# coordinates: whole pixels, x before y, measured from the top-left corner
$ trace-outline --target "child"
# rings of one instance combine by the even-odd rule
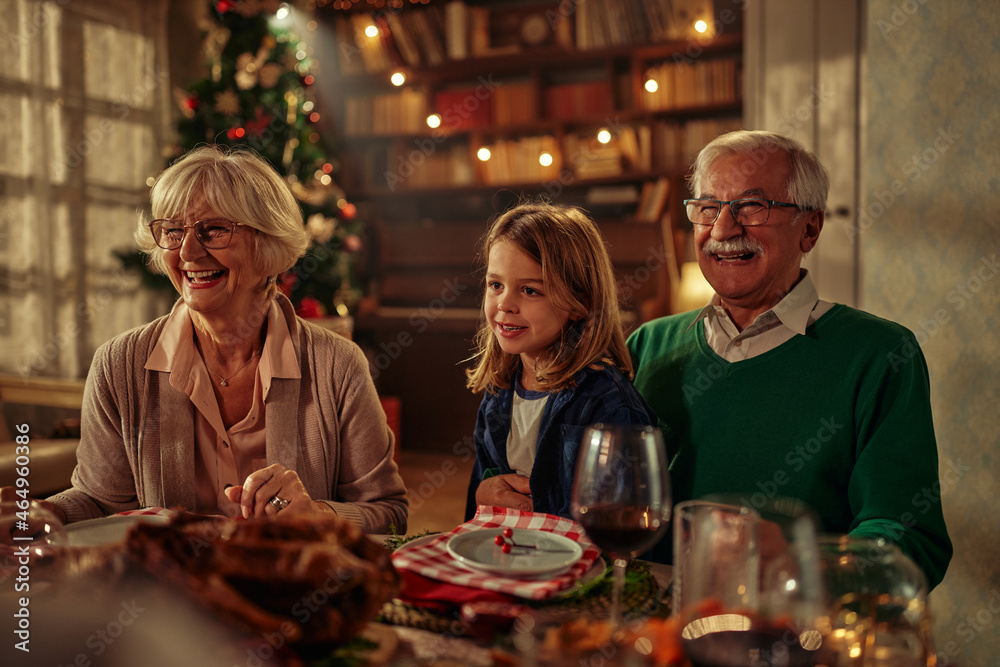
[[[485,238],[481,257],[487,267],[482,324],[476,336],[476,366],[467,372],[469,389],[486,392],[480,406],[474,435],[477,455],[467,499],[467,519],[474,515],[477,505],[497,505],[569,517],[574,469],[585,428],[594,423],[657,425],[656,417],[631,384],[632,364],[626,345],[611,261],[595,223],[579,209],[530,202],[507,211],[494,222]]]

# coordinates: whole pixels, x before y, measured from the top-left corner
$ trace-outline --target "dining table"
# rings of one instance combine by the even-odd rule
[[[620,634],[613,638],[607,633],[611,586],[608,564],[575,521],[499,508],[481,508],[474,519],[447,532],[412,535],[369,535],[365,538],[391,552],[391,561],[403,584],[361,632],[357,641],[341,647],[297,645],[277,633],[254,635],[184,591],[149,576],[125,577],[122,566],[97,567],[76,555],[71,576],[47,576],[58,568],[36,566],[30,591],[30,633],[26,652],[9,639],[0,644],[0,665],[105,665],[182,666],[219,665],[329,667],[340,665],[390,665],[394,667],[476,667],[556,664],[543,654],[552,634],[569,627],[589,635],[581,645],[555,647],[570,664],[651,665],[653,661],[636,662],[632,646],[624,652]],[[626,622],[634,626],[648,618],[666,618],[669,611],[670,566],[639,560],[630,562],[625,594]],[[145,508],[65,527],[69,552],[92,553],[102,545],[122,545],[137,523],[168,524],[177,513],[163,508]],[[0,590],[0,626],[9,623],[19,602],[11,586]],[[595,634],[593,628],[604,628],[605,635]],[[0,571],[0,583],[11,580]],[[505,554],[502,542],[513,544]],[[484,564],[474,562],[485,552]],[[600,662],[586,662],[592,655]]]

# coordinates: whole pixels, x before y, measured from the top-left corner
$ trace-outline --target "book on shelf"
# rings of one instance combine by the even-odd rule
[[[654,223],[660,220],[669,197],[670,189],[669,178],[661,177],[653,181],[647,181],[643,185],[635,216],[637,222]]]
[[[414,67],[418,67],[422,64],[422,60],[419,47],[409,25],[408,14],[393,12],[386,12],[384,16],[387,28],[405,64]]]
[[[469,49],[468,38],[468,29],[469,19],[467,6],[460,0],[451,0],[445,5],[444,12],[445,17],[446,51],[449,58],[453,60],[459,60],[467,58]]]
[[[580,117],[597,116],[613,112],[613,98],[610,83],[605,80],[549,85],[544,89],[545,113],[546,118],[558,120],[569,120]]]
[[[494,89],[492,97],[493,107],[493,122],[497,125],[503,127],[507,126],[527,124],[536,120],[536,86],[530,81],[511,81],[502,83]]]
[[[638,172],[649,172],[652,168],[652,156],[651,135],[649,126],[644,124],[636,128],[632,126],[624,126],[619,132],[617,138],[626,169]]]
[[[430,66],[442,65],[446,59],[446,51],[443,16],[440,7],[432,6],[427,8],[404,13],[410,18],[413,31],[416,35],[425,63]]]
[[[684,125],[681,149],[681,159],[686,164],[692,163],[702,148],[719,135],[742,128],[742,119],[722,118],[720,119],[706,119],[689,121]]]
[[[575,18],[576,47],[581,50],[637,45],[695,37],[693,25],[696,20],[701,19],[711,23],[714,17],[713,0],[587,0],[575,4]]]
[[[409,133],[418,133],[426,130],[427,100],[425,93],[416,89],[404,88],[397,92],[364,96],[355,96],[346,98],[344,104],[344,132],[346,136],[386,135],[400,132]]]
[[[657,83],[655,92],[643,91],[642,104],[645,110],[658,110],[732,103],[739,101],[741,85],[738,58],[717,58],[710,60],[692,62],[665,62],[648,68],[645,72],[646,79],[651,79]]]
[[[551,136],[530,136],[513,140],[501,139],[487,146],[492,154],[488,160],[480,162],[483,183],[489,185],[516,183],[553,181],[558,177],[562,168],[561,155],[555,138]],[[538,157],[544,152],[552,156],[552,164],[542,165]]]
[[[594,186],[587,189],[584,199],[587,205],[628,204],[634,204],[640,201],[640,194],[639,190],[635,185],[627,184],[611,185]]]
[[[493,122],[492,109],[493,105],[490,99],[483,100],[477,95],[478,87],[462,87],[438,90],[434,96],[434,111],[442,116],[442,129],[449,130],[462,130],[474,128],[488,127]]]

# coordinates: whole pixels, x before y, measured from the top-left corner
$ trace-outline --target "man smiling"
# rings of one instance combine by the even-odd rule
[[[798,498],[816,510],[824,531],[895,542],[922,567],[932,587],[941,581],[953,551],[939,503],[918,503],[924,489],[939,488],[937,451],[930,408],[928,369],[913,334],[902,326],[850,307],[821,300],[801,260],[816,244],[823,226],[829,176],[816,157],[793,140],[768,132],[739,131],[720,136],[703,149],[693,166],[690,183],[694,198],[685,201],[686,214],[693,225],[700,269],[716,293],[705,308],[644,323],[627,341],[636,366],[635,387],[656,412],[666,436],[675,502],[717,493],[732,494],[759,508],[777,495]],[[897,363],[903,349],[911,351],[906,364]]]

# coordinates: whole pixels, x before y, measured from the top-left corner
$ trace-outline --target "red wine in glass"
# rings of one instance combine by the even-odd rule
[[[652,547],[660,538],[666,525],[665,521],[657,519],[650,520],[650,512],[645,508],[594,505],[589,507],[579,518],[589,538],[607,554],[616,559],[634,557]]]

